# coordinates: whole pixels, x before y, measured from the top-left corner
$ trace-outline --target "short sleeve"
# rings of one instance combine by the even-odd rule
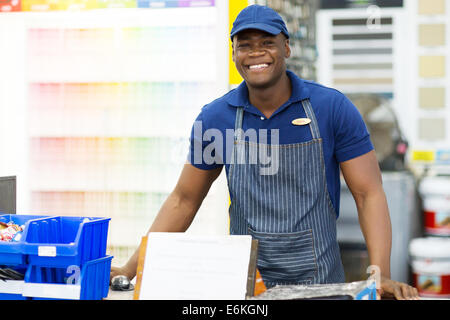
[[[209,128],[202,108],[202,110],[195,120],[191,130],[189,151],[187,161],[196,168],[204,170],[210,170],[215,169],[223,165],[222,159],[217,151],[218,149],[215,145],[216,142],[213,137],[209,132],[214,129]]]
[[[344,95],[342,95],[342,99],[338,107],[334,109],[334,123],[333,121],[335,140],[335,155],[338,162],[346,161],[362,155],[374,149],[368,130],[360,113],[354,104]]]

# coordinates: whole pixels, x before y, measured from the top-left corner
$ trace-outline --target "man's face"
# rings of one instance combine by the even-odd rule
[[[285,59],[290,56],[289,40],[281,33],[275,36],[265,32],[257,30],[249,29],[241,32],[234,36],[233,43],[233,60],[239,73],[244,79],[249,86],[256,88],[267,88],[275,84],[281,77],[286,70]]]

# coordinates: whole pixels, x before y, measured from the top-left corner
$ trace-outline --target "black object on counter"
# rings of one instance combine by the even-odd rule
[[[114,277],[113,277],[111,281],[111,289],[115,291],[129,291],[134,290],[134,286],[133,285],[127,277],[123,275],[119,275]]]
[[[2,268],[0,268],[0,279],[4,281],[9,280],[23,280],[24,278],[24,274],[10,268],[4,267]]]

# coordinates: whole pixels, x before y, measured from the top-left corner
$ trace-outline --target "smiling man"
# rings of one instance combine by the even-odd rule
[[[336,220],[339,214],[340,174],[341,171],[355,199],[361,227],[365,237],[371,264],[381,273],[378,291],[381,296],[393,296],[398,299],[417,299],[417,290],[405,284],[390,280],[391,224],[380,172],[369,134],[361,116],[353,104],[340,92],[300,78],[286,68],[286,59],[290,57],[289,33],[283,20],[274,10],[264,6],[252,5],[241,11],[235,21],[230,35],[233,45],[233,61],[244,80],[239,87],[203,107],[193,127],[191,138],[191,150],[176,187],[165,202],[149,231],[184,232],[190,225],[211,185],[225,166],[230,196],[230,234],[248,234],[259,241],[257,266],[267,287],[279,284],[309,284],[346,282],[336,237]],[[137,250],[123,268],[112,268],[111,277],[120,274],[133,278],[136,273],[138,254]],[[260,159],[254,155],[267,153],[276,164],[276,169],[264,174],[260,171],[267,163],[247,160]],[[199,147],[201,151],[214,149],[214,162],[206,161],[196,151]],[[232,143],[225,143],[219,136],[232,138]],[[215,132],[216,139],[211,139],[210,130]]]
[[[264,89],[276,86],[285,86],[289,84],[288,79],[285,75],[286,67],[284,63],[284,59],[290,57],[290,48],[287,41],[287,36],[281,33],[275,36],[268,33],[250,29],[236,33],[236,38],[233,42],[233,59],[237,69],[247,83],[247,86],[257,89]]]

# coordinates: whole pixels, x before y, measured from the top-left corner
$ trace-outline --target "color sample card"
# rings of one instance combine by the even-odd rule
[[[430,150],[412,150],[412,159],[413,161],[428,162],[433,162],[435,159],[435,152]]]
[[[450,164],[450,150],[437,150],[436,153],[436,162],[438,162],[444,164]],[[450,225],[449,226],[450,228]]]
[[[445,72],[446,56],[419,56],[419,76],[423,78],[436,78],[445,77]]]
[[[445,139],[445,130],[446,132],[445,123],[445,119],[441,118],[429,118],[425,119],[419,119],[419,139],[427,141],[432,141],[441,140]]]
[[[106,8],[136,8],[137,6],[136,0],[61,0],[57,1],[47,0],[22,0],[23,2],[22,11],[53,11],[76,10],[86,10]]]
[[[178,7],[178,0],[138,0],[138,4],[137,4],[139,8],[163,8]]]
[[[445,14],[446,10],[446,1],[444,0],[419,0],[418,7],[418,13],[421,15]]]
[[[97,8],[136,8],[137,6],[136,0],[97,0],[96,7]]]
[[[97,7],[97,0],[62,0],[58,1],[46,0],[23,0],[22,11],[53,11],[72,10],[76,9],[77,10],[84,10],[93,9]]]
[[[47,0],[22,0],[22,11],[51,11],[62,10],[60,9],[60,5],[58,2]]]
[[[178,1],[179,7],[190,7],[209,6],[214,6],[215,4],[215,0],[180,0]]]
[[[446,44],[445,35],[446,35],[445,30],[445,24],[420,24],[419,27],[419,35],[418,33],[419,41],[419,46],[442,46]]]
[[[21,1],[19,0],[0,0],[0,12],[10,12],[21,11]]]
[[[196,7],[215,6],[215,0],[137,0],[137,7],[142,8],[164,8],[185,7]]]
[[[423,109],[440,109],[445,107],[445,96],[446,92],[444,87],[435,87],[425,88],[421,87],[423,88],[419,88],[419,107]]]

